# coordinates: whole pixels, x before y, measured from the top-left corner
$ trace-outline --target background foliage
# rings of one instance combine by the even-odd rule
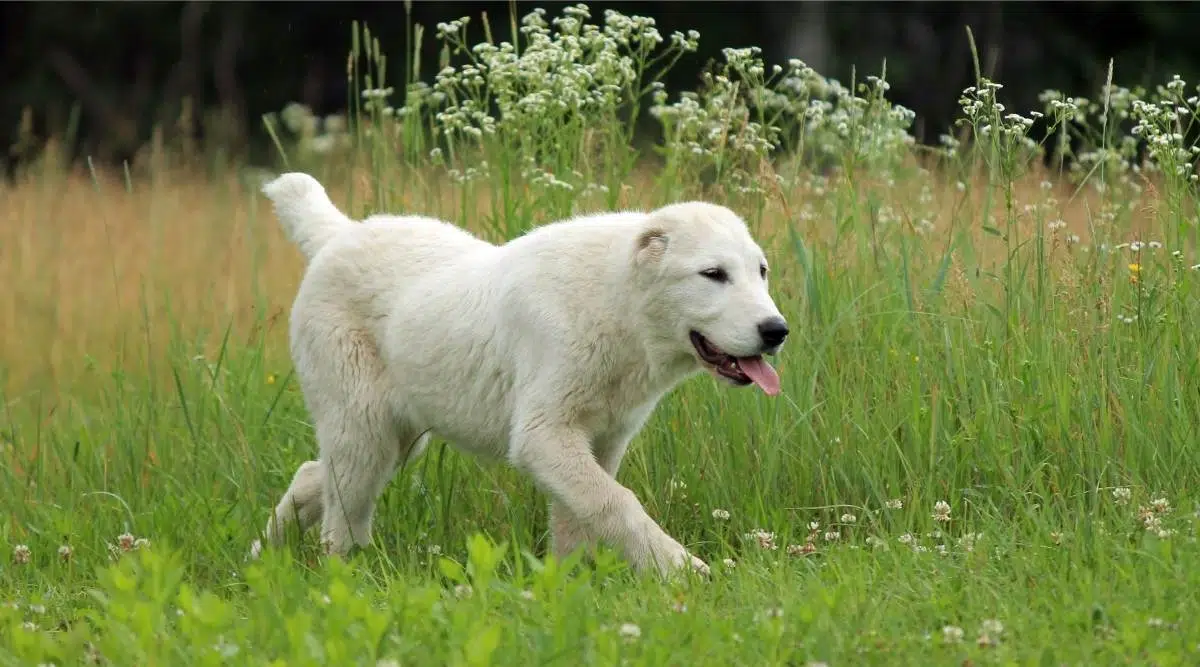
[[[408,69],[404,3],[347,2],[290,4],[225,2],[148,3],[18,2],[0,4],[0,131],[18,147],[6,161],[28,154],[30,141],[16,143],[26,108],[26,126],[42,139],[77,123],[81,150],[99,160],[130,159],[158,127],[166,134],[205,135],[224,150],[269,156],[258,117],[296,100],[323,114],[345,109],[347,97],[345,66],[353,19],[366,22],[385,47],[395,77]],[[826,76],[849,81],[852,66],[876,74],[886,58],[892,100],[917,112],[913,130],[918,140],[933,143],[955,117],[957,93],[973,82],[964,25],[974,29],[986,74],[1005,83],[1002,99],[1011,108],[1033,108],[1042,89],[1061,89],[1069,95],[1095,96],[1112,56],[1124,85],[1150,84],[1176,73],[1193,81],[1200,59],[1191,31],[1200,23],[1200,6],[1179,2],[1010,3],[996,2],[605,2],[591,7],[598,17],[608,8],[654,17],[663,33],[696,28],[704,37],[697,52],[684,59],[665,82],[669,90],[694,88],[703,65],[725,47],[760,46],[768,63],[799,57]],[[536,4],[556,15],[566,3],[412,2],[412,20],[429,26],[461,16],[479,17],[482,11],[503,22],[513,7],[522,16]],[[425,39],[422,79],[436,73],[438,43]]]

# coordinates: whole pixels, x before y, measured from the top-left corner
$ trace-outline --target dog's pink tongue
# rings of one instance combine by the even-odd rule
[[[769,396],[774,396],[780,394],[780,379],[774,368],[760,356],[737,359],[738,365],[743,372]]]

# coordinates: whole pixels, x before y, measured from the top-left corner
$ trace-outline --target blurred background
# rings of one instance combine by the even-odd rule
[[[7,170],[34,155],[47,136],[74,133],[73,151],[110,164],[129,159],[155,132],[213,143],[251,160],[268,159],[270,148],[260,117],[295,100],[322,114],[337,113],[347,106],[346,62],[353,20],[365,22],[387,53],[393,86],[402,81],[410,48],[405,39],[408,20],[425,25],[422,78],[432,80],[441,44],[433,38],[436,23],[470,15],[472,41],[482,41],[480,14],[486,12],[500,39],[506,39],[509,13],[521,16],[537,6],[556,16],[566,2],[411,2],[385,2],[271,3],[225,2],[0,2],[0,123],[8,148],[3,158]],[[1013,110],[1036,110],[1038,93],[1048,88],[1086,97],[1095,97],[1105,78],[1109,58],[1115,58],[1115,82],[1124,86],[1154,85],[1176,73],[1193,82],[1200,64],[1200,4],[1179,2],[595,2],[588,4],[595,22],[607,8],[655,18],[660,32],[699,30],[700,50],[677,64],[667,82],[669,89],[693,88],[706,60],[720,57],[721,47],[760,46],[769,64],[799,57],[825,76],[848,82],[855,67],[859,77],[879,73],[886,58],[891,99],[917,112],[914,132],[920,142],[933,143],[955,118],[960,90],[972,83],[972,66],[965,27],[973,29],[985,73],[1005,86],[999,98]]]

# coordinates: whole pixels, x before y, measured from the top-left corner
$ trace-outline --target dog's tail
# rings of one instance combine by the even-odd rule
[[[353,221],[335,206],[321,184],[314,178],[305,173],[293,172],[283,174],[263,186],[262,191],[272,202],[276,213],[288,238],[297,245],[308,260],[312,259],[325,244]]]

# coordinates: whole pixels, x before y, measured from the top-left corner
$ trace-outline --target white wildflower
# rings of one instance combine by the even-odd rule
[[[623,623],[619,629],[620,636],[627,640],[633,641],[641,637],[641,631],[640,627],[632,623]]]
[[[756,528],[743,536],[745,539],[757,542],[760,548],[767,550],[775,550],[778,548],[775,540],[775,533]]]
[[[949,522],[950,520],[951,506],[946,501],[940,500],[935,503],[932,517],[935,521],[944,522]]]

